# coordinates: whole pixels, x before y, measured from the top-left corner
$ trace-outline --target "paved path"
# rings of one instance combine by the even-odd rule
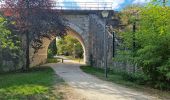
[[[84,97],[85,98],[81,100],[161,100],[156,97],[146,93],[142,92],[134,91],[136,90],[126,88],[110,82],[103,81],[91,75],[85,73],[81,71],[80,67],[79,69],[80,64],[79,64],[68,62],[65,63],[49,64],[56,72],[56,73],[64,79],[75,91]],[[70,98],[69,100],[71,100]]]

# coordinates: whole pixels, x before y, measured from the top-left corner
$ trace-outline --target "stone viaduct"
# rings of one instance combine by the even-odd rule
[[[69,27],[67,33],[73,36],[78,39],[80,43],[81,43],[84,50],[84,62],[95,67],[103,67],[105,62],[104,52],[106,52],[108,66],[112,64],[113,43],[113,39],[112,34],[107,31],[105,22],[101,15],[101,12],[103,11],[97,10],[75,10],[77,11],[71,10],[65,10],[67,11],[62,11],[62,16],[64,20],[63,20],[67,27]],[[46,38],[43,39],[43,48],[39,50],[36,54],[32,53],[35,51],[30,47],[30,58],[31,66],[34,66],[45,63],[47,59],[47,52],[49,44],[57,37],[52,37],[54,38],[50,40]],[[112,10],[108,11],[110,12],[109,17],[106,19],[110,19],[114,11]],[[104,38],[105,36],[105,40]]]

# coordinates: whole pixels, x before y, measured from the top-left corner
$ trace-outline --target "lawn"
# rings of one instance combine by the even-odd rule
[[[60,60],[56,58],[48,58],[46,63],[56,63],[60,62]]]
[[[71,56],[64,56],[67,58],[74,61],[79,62],[83,62],[84,61],[83,58],[75,58]]]
[[[56,95],[52,92],[54,88],[53,86],[55,82],[59,83],[59,84],[64,82],[62,79],[57,76],[51,68],[47,67],[42,67],[44,68],[33,68],[26,72],[23,72],[0,74],[0,100],[43,100],[59,100],[62,98],[62,94],[59,93]]]

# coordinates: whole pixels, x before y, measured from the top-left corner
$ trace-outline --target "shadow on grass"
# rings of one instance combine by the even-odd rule
[[[13,73],[15,72],[3,74],[0,75],[0,100],[8,99],[17,100],[29,100],[46,99],[54,99],[56,100],[61,98],[61,96],[57,96],[53,95],[52,91],[54,83],[56,82],[56,78],[58,83],[62,82],[61,83],[64,81],[62,79],[55,75],[54,71],[50,68],[48,67],[45,67],[41,68],[35,68],[28,70],[30,71],[24,72],[19,72]]]

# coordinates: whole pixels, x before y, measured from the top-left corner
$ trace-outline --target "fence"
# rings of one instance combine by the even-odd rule
[[[64,10],[113,10],[113,2],[52,2],[51,6],[52,6],[53,9]]]

